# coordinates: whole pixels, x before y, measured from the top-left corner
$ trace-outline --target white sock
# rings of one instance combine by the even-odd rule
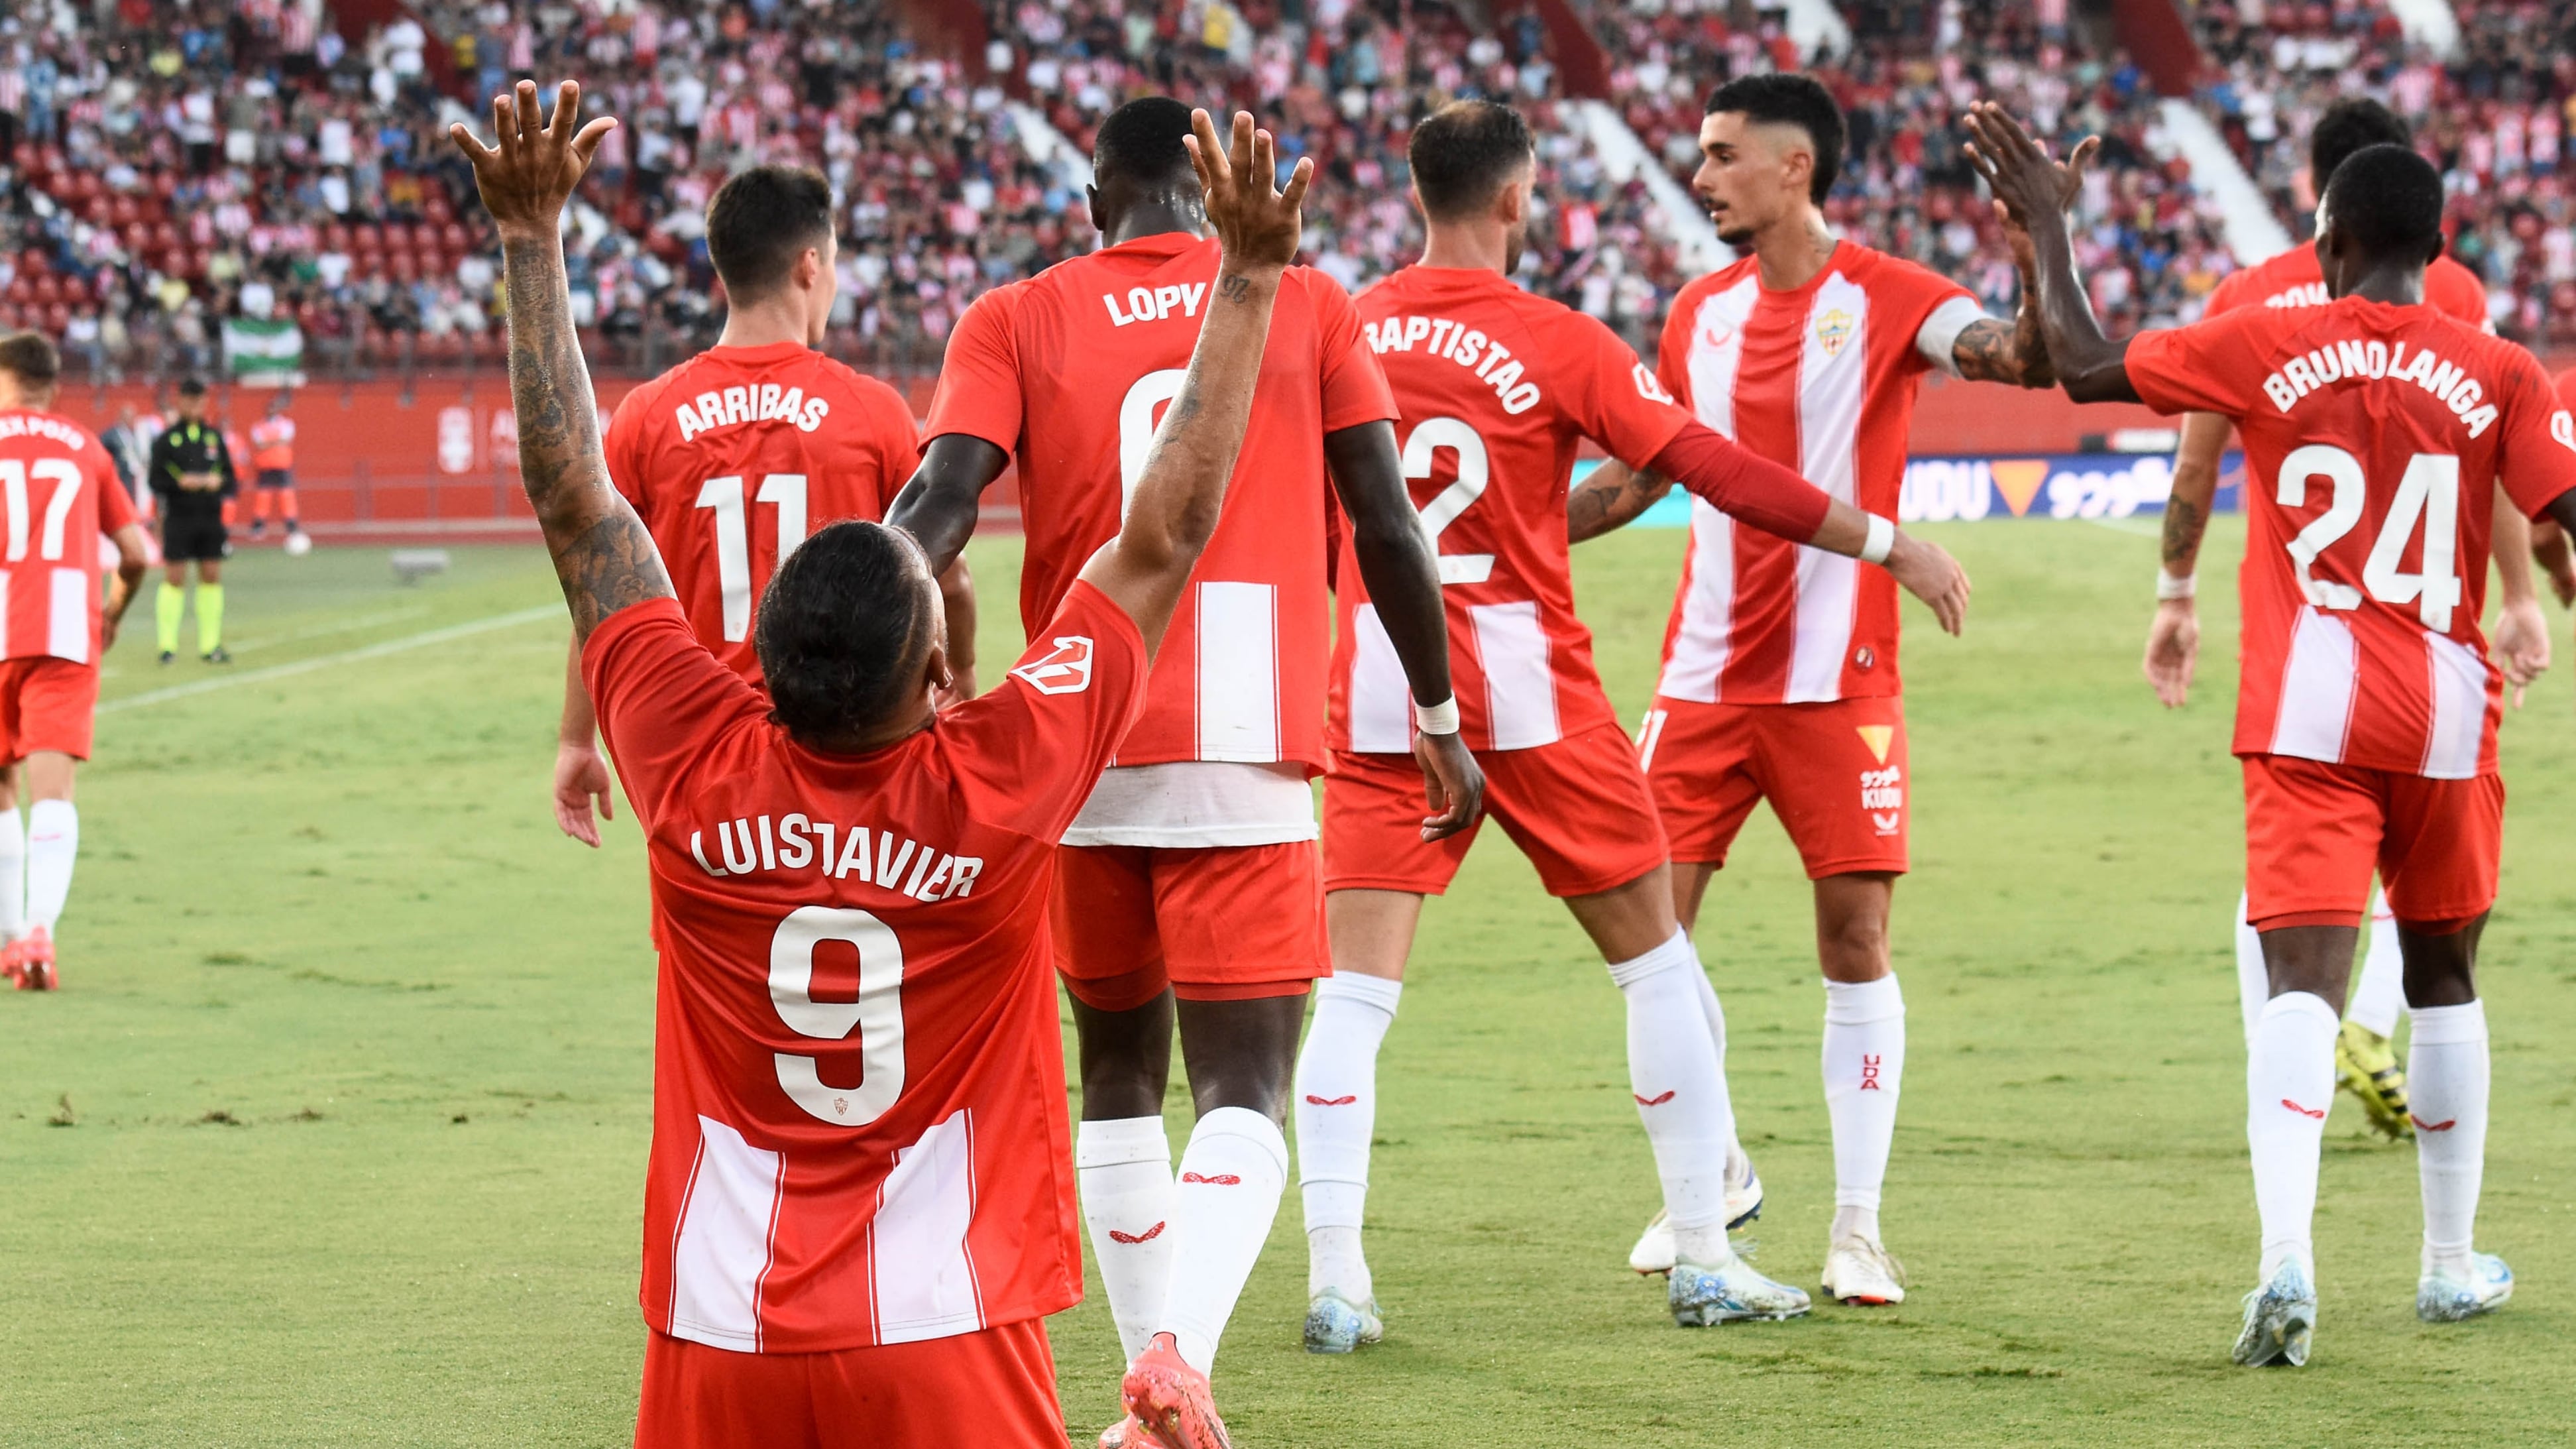
[[[27,850],[24,827],[18,810],[13,805],[0,812],[0,940],[13,941],[25,933],[26,874],[25,870]]]
[[[52,933],[63,911],[71,884],[78,845],[78,815],[73,803],[67,800],[38,800],[32,805],[27,823],[26,924],[28,928],[41,927]]]
[[[2415,1122],[2425,1226],[2422,1266],[2427,1273],[2439,1268],[2465,1278],[2469,1270],[2476,1211],[2481,1189],[2490,1082],[2488,1031],[2482,1001],[2473,1001],[2461,1006],[2415,1009],[2408,1067],[2411,1107]]]
[[[2260,942],[2260,935],[2247,920],[2250,899],[2241,893],[2234,917],[2234,937],[2241,1012],[2246,1043],[2251,1050],[2257,1023],[2271,995],[2267,963]]]
[[[2374,894],[2368,928],[2366,953],[2359,979],[2348,1006],[2345,1018],[2382,1037],[2392,1036],[2405,1001],[2402,952],[2399,945],[2395,920],[2388,909],[2383,891]]]
[[[1360,1243],[1376,1108],[1376,1056],[1397,1010],[1402,982],[1347,971],[1316,983],[1314,1013],[1298,1062],[1294,1088],[1298,1163],[1310,1262],[1309,1297],[1331,1289],[1356,1302],[1367,1302],[1374,1290]]]
[[[1665,944],[1642,956],[1607,966],[1625,998],[1632,1093],[1655,1156],[1680,1260],[1702,1267],[1721,1267],[1733,1257],[1725,1237],[1725,1163],[1736,1130],[1718,1045],[1701,994],[1712,991],[1688,935],[1678,931]]]
[[[1203,1373],[1210,1371],[1218,1342],[1272,1227],[1286,1180],[1289,1153],[1279,1127],[1262,1113],[1229,1106],[1205,1113],[1199,1120],[1182,1155],[1172,1217],[1171,1269],[1158,1331],[1173,1333],[1181,1357]]]
[[[1877,1242],[1877,1214],[1897,1116],[1905,1052],[1904,1003],[1894,974],[1864,983],[1826,982],[1827,1000],[1822,1051],[1822,1075],[1834,1142],[1837,1214],[1832,1236],[1859,1236]]]
[[[2317,1194],[2321,1140],[2335,1087],[2334,1044],[2340,1023],[2334,1011],[2322,998],[2308,992],[2287,992],[2269,1000],[2259,1018],[2249,1052],[2247,1133],[2262,1231],[2261,1281],[2268,1283],[2283,1261],[2296,1258],[2314,1283],[2312,1219]]]
[[[1163,1120],[1158,1116],[1079,1122],[1076,1137],[1077,1174],[1081,1206],[1125,1354],[1130,1361],[1148,1344],[1166,1296],[1173,1238],[1169,1228],[1175,1188]]]

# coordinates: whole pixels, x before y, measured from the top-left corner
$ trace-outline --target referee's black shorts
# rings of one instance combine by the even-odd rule
[[[228,535],[220,514],[205,516],[169,514],[162,519],[161,543],[164,560],[170,563],[220,561],[230,553]]]

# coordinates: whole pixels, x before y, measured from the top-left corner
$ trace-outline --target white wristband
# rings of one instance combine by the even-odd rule
[[[1858,555],[1861,561],[1872,564],[1884,564],[1892,550],[1896,536],[1896,526],[1884,516],[1872,514],[1869,518],[1866,540]]]
[[[2194,598],[2196,594],[2196,573],[2177,577],[2159,571],[2157,578],[2156,596],[2159,601],[2186,600]]]
[[[1417,702],[1412,708],[1418,731],[1427,735],[1450,735],[1458,733],[1461,726],[1459,710],[1454,695],[1435,705],[1425,706]]]

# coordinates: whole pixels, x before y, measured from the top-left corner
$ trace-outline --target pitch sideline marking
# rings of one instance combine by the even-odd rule
[[[389,656],[548,618],[568,619],[564,606],[558,603],[530,608],[434,629],[353,649],[149,691],[97,705],[97,714],[104,715],[204,694],[231,687],[271,681],[331,667]]]

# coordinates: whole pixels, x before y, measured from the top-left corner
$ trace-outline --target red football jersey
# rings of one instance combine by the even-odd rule
[[[909,406],[897,391],[797,342],[710,349],[630,392],[619,404],[602,441],[613,483],[636,509],[657,544],[677,596],[701,642],[744,678],[758,682],[759,666],[751,638],[758,602],[778,564],[816,528],[849,518],[878,520],[917,467],[920,443]]]
[[[2211,293],[2202,315],[2213,317],[2242,306],[2259,304],[2277,309],[2323,305],[2328,299],[2314,243],[2301,243],[2258,264],[2228,274]],[[2447,254],[2435,260],[2425,271],[2425,301],[2441,312],[2479,330],[2493,332],[2485,289],[2471,270]]]
[[[2241,681],[2234,752],[2283,755],[2437,778],[2466,778],[2493,771],[2502,686],[2481,632],[2495,484],[2532,515],[2576,484],[2576,428],[2531,354],[2423,306],[2397,306],[2350,297],[2311,308],[2243,308],[2186,328],[2139,334],[2127,349],[2127,373],[2143,399],[2160,412],[2205,411],[2231,416],[2246,444],[2249,547],[2241,572]]]
[[[1543,745],[1617,719],[1593,665],[1591,635],[1574,612],[1565,510],[1571,470],[1586,437],[1633,466],[1647,464],[1690,421],[1647,368],[1603,323],[1556,302],[1531,295],[1495,271],[1414,266],[1403,269],[1361,295],[1357,306],[1401,413],[1398,429],[1412,496],[1438,552],[1462,730],[1471,749],[1508,750]],[[1409,684],[1360,578],[1351,545],[1343,539],[1331,719],[1333,746],[1363,752],[1408,753],[1413,733]]]
[[[654,1136],[646,1192],[641,1305],[653,1329],[730,1350],[782,1353],[827,1351],[951,1336],[1058,1312],[1081,1297],[1071,1150],[1047,911],[1055,842],[1082,804],[1143,699],[1147,656],[1135,625],[1104,594],[1078,585],[1004,684],[898,743],[857,757],[809,752],[768,719],[769,700],[707,652],[672,601],[621,610],[588,640],[583,669],[624,788],[647,833],[658,953]]]
[[[102,443],[79,425],[50,413],[20,408],[0,410],[0,511],[5,511],[6,553],[0,564],[0,634],[7,659],[47,656],[85,663],[96,661],[99,651],[102,609],[100,536],[133,522],[132,504]]]
[[[1397,415],[1348,294],[1321,272],[1291,267],[1278,294],[1250,419],[1219,525],[1174,616],[1153,672],[1146,715],[1118,752],[1121,766],[1187,761],[1296,762],[1322,770],[1328,618],[1325,434]],[[926,433],[978,436],[1016,457],[1027,549],[1021,589],[1022,620],[1032,628],[1051,613],[1091,553],[1113,536],[1164,410],[1182,385],[1220,257],[1217,241],[1171,232],[1112,246],[987,293],[968,308],[951,336]]]
[[[2563,404],[2576,409],[2576,368],[2571,368],[2559,375],[2556,381],[2556,389]]]
[[[1843,241],[1815,277],[1797,289],[1775,292],[1763,286],[1753,256],[1687,285],[1674,301],[1662,334],[1659,367],[1663,384],[1705,424],[1761,456],[1796,471],[1835,498],[1892,519],[1898,512],[1911,414],[1919,377],[1933,366],[1917,345],[1926,323],[1947,309],[1978,310],[1968,290],[1915,264]],[[1658,694],[1675,699],[1735,703],[1809,702],[1899,694],[1897,585],[1886,571],[1746,528],[1694,497],[1691,548],[1668,630]]]

